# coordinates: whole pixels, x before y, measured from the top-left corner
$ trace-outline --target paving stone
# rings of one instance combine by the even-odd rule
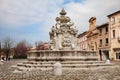
[[[24,61],[22,60],[23,61],[19,60],[10,60],[12,61],[5,62],[4,61],[2,65],[0,65],[0,80],[120,80],[120,62],[114,62],[116,66],[106,68],[102,67],[104,68],[94,68],[88,69],[72,70],[64,70],[62,75],[60,76],[56,76],[52,73],[54,72],[49,70],[45,71],[30,71],[18,73],[14,73],[12,72],[16,69],[13,67],[12,66],[18,63]]]

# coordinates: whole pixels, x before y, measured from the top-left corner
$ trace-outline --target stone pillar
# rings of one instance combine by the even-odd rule
[[[56,62],[54,65],[54,75],[59,76],[57,75],[62,75],[62,66],[60,62]]]
[[[108,60],[110,59],[106,60],[106,64],[110,64],[110,60]]]

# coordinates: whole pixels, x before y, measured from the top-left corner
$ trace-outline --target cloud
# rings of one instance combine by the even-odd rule
[[[106,19],[107,14],[111,13],[119,9],[120,1],[120,0],[87,0],[80,2],[79,1],[81,0],[72,0],[65,2],[67,1],[61,0],[50,0],[52,1],[47,0],[41,1],[43,0],[18,0],[20,1],[14,0],[0,0],[0,21],[1,25],[7,26],[10,27],[27,25],[42,22],[46,26],[52,25],[53,22],[55,17],[57,16],[62,7],[64,7],[68,13],[68,14],[73,20],[76,24],[77,26],[82,27],[88,27],[88,19],[92,16],[96,16],[98,19],[98,23],[100,19],[103,23]],[[45,24],[50,24],[48,25]]]
[[[50,13],[54,13],[59,6],[56,6],[63,1],[61,0],[53,0],[51,1],[47,0],[41,1],[43,0],[19,0],[21,1],[13,0],[0,0],[1,5],[0,6],[0,23],[4,25],[5,26],[9,26],[7,27],[14,26],[12,27],[20,26],[24,25],[31,24],[38,22],[45,22],[46,18],[46,16],[50,16]]]
[[[88,30],[89,26],[89,25],[88,21],[90,17],[94,16],[97,17],[97,25],[104,24],[102,23],[108,22],[107,15],[112,13],[120,9],[119,4],[120,6],[120,0],[86,0],[81,3],[72,2],[65,5],[64,6],[68,12],[68,14],[76,24],[76,25],[78,28],[80,33],[83,31]]]
[[[104,23],[108,21],[107,17],[106,17],[107,15],[112,13],[120,9],[119,4],[120,6],[120,0],[66,0],[68,1],[62,0],[0,0],[0,29],[1,27],[12,28],[20,28],[25,29],[25,27],[29,27],[29,30],[26,30],[26,32],[30,30],[31,26],[31,25],[36,26],[33,24],[38,24],[39,28],[38,27],[35,29],[39,29],[40,33],[42,33],[43,34],[39,36],[38,35],[34,37],[32,34],[32,33],[27,34],[28,37],[25,36],[27,35],[19,34],[18,35],[21,38],[25,38],[29,40],[31,38],[32,35],[32,42],[39,38],[35,38],[37,37],[41,37],[42,36],[42,40],[47,40],[49,39],[49,35],[48,33],[53,25],[55,24],[55,18],[60,15],[59,14],[60,10],[64,7],[67,12],[67,17],[68,15],[71,19],[71,21],[73,21],[79,30],[79,34],[80,33],[84,31],[88,30],[89,26],[88,19],[93,16],[97,17],[97,23],[98,25]],[[16,35],[17,37],[17,33]],[[44,38],[43,36],[44,34]]]

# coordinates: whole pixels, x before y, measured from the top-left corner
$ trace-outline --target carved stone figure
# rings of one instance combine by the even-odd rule
[[[56,24],[52,27],[50,33],[49,31],[50,37],[50,39],[52,43],[51,44],[51,49],[54,50],[70,50],[77,49],[77,35],[78,31],[74,25],[73,21],[72,23],[71,20],[67,15],[66,17],[66,13],[64,9],[62,9],[60,13],[60,17],[56,17]]]

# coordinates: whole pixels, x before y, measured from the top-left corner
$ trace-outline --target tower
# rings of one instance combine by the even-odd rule
[[[90,24],[89,29],[90,31],[95,29],[96,27],[96,17],[91,17],[89,20],[89,26]]]

